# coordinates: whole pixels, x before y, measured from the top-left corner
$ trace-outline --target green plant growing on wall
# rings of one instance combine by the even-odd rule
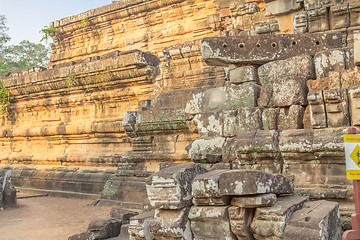
[[[7,109],[7,105],[9,104],[9,93],[5,87],[4,88],[3,83],[0,79],[0,114],[4,114]]]
[[[46,40],[46,43],[51,37],[51,35],[56,34],[58,30],[58,29],[52,26],[46,27],[45,25],[44,28],[40,30],[40,33],[44,34],[43,35],[42,39],[40,40],[41,42],[45,40]]]
[[[90,26],[90,22],[88,18],[87,17],[81,20],[82,32],[84,33],[86,32],[88,27]]]
[[[70,91],[74,84],[75,78],[75,73],[71,72],[70,74],[66,76],[66,81],[69,92]]]

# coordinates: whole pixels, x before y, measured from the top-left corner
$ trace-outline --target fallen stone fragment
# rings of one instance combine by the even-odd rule
[[[91,238],[91,234],[88,230],[87,232],[85,232],[71,236],[67,239],[70,240],[90,240]]]
[[[123,224],[128,222],[130,218],[139,214],[140,213],[129,210],[114,207],[114,208],[111,209],[110,216],[117,219],[122,220],[122,222]]]
[[[278,174],[272,174],[265,172],[260,171],[242,170],[230,170],[220,174],[219,180],[219,187],[221,195],[236,195],[240,196],[245,195],[253,195],[266,193],[285,194],[289,194],[293,193],[294,187],[293,183],[289,179],[282,175]]]
[[[192,236],[190,222],[188,216],[190,208],[186,207],[184,208],[175,210],[161,209],[156,209],[154,218],[150,220],[149,225],[149,230],[155,239],[159,239],[178,240],[178,239],[191,240]]]
[[[143,212],[131,218],[130,219],[128,230],[132,240],[151,240],[154,238],[153,237],[149,230],[149,224],[150,220],[154,217],[155,211],[156,210],[152,210],[152,211]]]
[[[272,193],[268,193],[270,194],[264,194],[251,196],[235,197],[231,200],[231,205],[238,207],[245,208],[250,208],[267,207],[272,206],[276,203],[277,199],[276,195]]]
[[[122,223],[120,220],[113,218],[108,218],[104,219],[100,219],[94,220],[89,224],[88,231],[89,231],[91,235],[91,239],[95,240],[98,239],[104,239],[118,236],[120,233]]]
[[[196,205],[228,205],[231,200],[229,196],[224,196],[220,195],[219,190],[219,180],[220,174],[228,170],[216,170],[199,175],[193,180],[192,185],[192,189],[193,203]]]
[[[251,224],[255,213],[255,209],[253,208],[243,208],[232,206],[228,209],[229,214],[231,229],[231,231],[235,234],[238,239],[239,240],[253,240],[253,233],[250,227]]]
[[[130,224],[123,224],[121,227],[121,229],[120,234],[118,238],[120,239],[118,240],[130,240],[130,236],[128,231],[129,225]]]
[[[279,199],[276,204],[270,207],[264,207],[256,209],[254,218],[251,224],[251,229],[254,233],[255,239],[262,239],[266,238],[273,239],[282,239],[284,235],[284,231],[285,227],[291,216],[294,212],[302,208],[305,202],[308,201],[308,197],[303,197],[295,195],[294,196],[277,198]]]
[[[147,191],[150,203],[153,206],[160,209],[180,209],[192,205],[191,184],[193,180],[196,176],[208,171],[199,164],[183,163],[185,164],[180,164],[161,170],[149,177],[146,183]]]
[[[321,201],[307,202],[302,209],[295,212],[287,223],[284,233],[284,239],[288,240],[309,239],[313,240],[328,239],[341,239],[341,229],[339,207],[339,203],[322,200]]]
[[[196,240],[204,239],[215,240],[221,239],[232,240],[237,240],[236,236],[231,232],[228,214],[228,206],[224,207],[197,206],[192,206],[189,213],[189,218],[191,222],[191,229],[193,233],[193,239]]]

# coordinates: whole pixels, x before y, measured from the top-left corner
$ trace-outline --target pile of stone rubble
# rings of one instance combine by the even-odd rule
[[[176,239],[235,239],[266,239],[270,240],[281,239],[341,239],[340,217],[338,203],[323,200],[319,201],[309,201],[308,197],[294,195],[294,187],[292,181],[282,175],[250,170],[218,170],[208,171],[199,164],[184,163],[186,164],[177,164],[161,170],[150,177],[147,182],[147,191],[150,203],[156,210],[146,211],[130,219],[129,229],[130,239],[165,239],[169,240]]]

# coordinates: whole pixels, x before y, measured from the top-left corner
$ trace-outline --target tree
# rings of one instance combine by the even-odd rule
[[[8,29],[6,26],[6,19],[4,15],[0,15],[0,77],[8,74],[14,72],[20,72],[32,67],[46,66],[49,60],[50,49],[41,44],[36,44],[31,42],[27,40],[22,41],[19,45],[5,45],[9,42],[10,38],[6,33]]]

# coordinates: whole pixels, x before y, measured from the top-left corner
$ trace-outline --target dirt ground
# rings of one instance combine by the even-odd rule
[[[76,199],[52,197],[40,197],[34,198],[18,199],[18,207],[0,211],[0,240],[66,240],[70,236],[85,231],[92,220],[99,218],[104,218],[109,217],[111,207],[107,206],[90,206],[93,200]]]

